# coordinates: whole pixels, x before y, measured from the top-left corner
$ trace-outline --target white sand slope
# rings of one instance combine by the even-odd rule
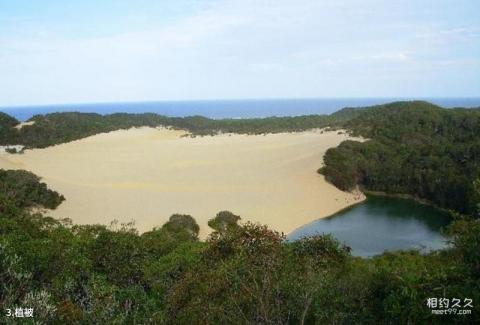
[[[66,201],[49,214],[55,217],[69,217],[76,223],[85,224],[97,223],[108,224],[114,219],[124,222],[135,220],[137,228],[142,232],[163,224],[174,213],[192,214],[200,225],[203,239],[211,230],[206,222],[221,210],[229,210],[241,216],[243,221],[254,221],[269,225],[274,229],[288,233],[308,222],[327,216],[349,205],[365,199],[360,193],[344,193],[328,183],[316,171],[322,164],[322,157],[328,148],[336,146],[349,137],[342,133],[313,131],[289,134],[283,133],[263,136],[225,135],[190,138],[181,136],[186,132],[148,128],[140,128],[101,134],[76,141],[43,149],[28,150],[22,155],[0,155],[0,168],[17,168],[29,170],[42,177],[49,187],[65,195]]]
[[[36,121],[29,121],[27,122],[22,122],[16,125],[15,127],[18,131],[19,130],[26,126],[30,126],[36,123],[34,122]]]

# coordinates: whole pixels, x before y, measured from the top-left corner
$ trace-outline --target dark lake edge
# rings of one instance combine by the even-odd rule
[[[416,203],[428,206],[443,213],[450,215],[453,221],[453,216],[451,211],[447,209],[442,208],[436,205],[432,202],[428,200],[420,198],[416,196],[408,194],[394,193],[390,193],[379,191],[372,191],[361,189],[362,192],[368,197],[377,197],[394,198],[408,200],[416,202]],[[358,202],[361,203],[363,202]]]
[[[329,216],[317,219],[299,227],[287,235],[287,241],[293,241],[316,234],[330,234],[340,242],[352,248],[352,254],[355,256],[360,256],[364,258],[370,258],[390,252],[415,250],[421,253],[426,253],[447,248],[450,244],[444,232],[446,227],[456,218],[452,212],[446,209],[441,208],[429,201],[407,194],[393,193],[389,193],[377,191],[372,191],[361,189],[362,193],[366,195],[366,199],[360,202],[355,203],[336,212]],[[438,234],[443,237],[445,244],[441,247],[431,248],[421,247],[386,249],[382,252],[368,255],[361,254],[355,254],[355,247],[350,245],[340,238],[336,237],[335,233],[326,231],[317,231],[305,234],[296,235],[309,227],[315,227],[315,224],[324,221],[329,222],[338,217],[342,217],[349,213],[350,211],[360,207],[360,206],[368,204],[367,201],[376,199],[383,200],[403,201],[407,204],[416,204],[421,207],[422,206],[435,212],[445,220],[446,219],[448,223],[438,229]]]

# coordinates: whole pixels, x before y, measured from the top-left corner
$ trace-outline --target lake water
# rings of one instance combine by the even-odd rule
[[[315,114],[329,114],[346,107],[360,107],[387,103],[400,100],[425,100],[446,108],[459,107],[480,107],[480,98],[472,98],[318,98],[296,99],[262,99],[240,100],[216,100],[182,101],[134,102],[77,104],[12,107],[0,107],[1,111],[13,116],[21,121],[25,121],[34,115],[66,111],[93,112],[101,114],[107,114],[119,112],[130,113],[139,113],[150,112],[168,116],[175,116],[180,117],[192,115],[200,115],[211,118],[245,118],[275,116],[289,116]]]
[[[318,220],[303,226],[288,236],[291,241],[309,235],[320,233],[330,233],[340,241],[351,247],[353,255],[366,257],[380,254],[387,250],[413,249],[428,250],[446,247],[445,237],[441,233],[441,229],[449,224],[450,219],[447,214],[432,207],[420,204],[412,200],[371,196],[364,202],[342,211],[330,217]]]

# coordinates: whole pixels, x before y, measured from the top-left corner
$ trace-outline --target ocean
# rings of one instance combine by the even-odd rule
[[[315,114],[329,114],[346,107],[359,107],[387,103],[400,100],[425,100],[446,108],[459,107],[480,107],[480,97],[472,98],[336,98],[290,99],[260,99],[238,100],[214,100],[180,101],[132,102],[105,103],[71,104],[31,106],[0,107],[0,110],[22,121],[27,120],[37,114],[45,114],[55,112],[75,111],[80,112],[92,112],[102,114],[107,114],[119,112],[130,113],[141,113],[148,112],[171,116],[181,117],[195,115],[200,115],[214,119],[229,118],[249,118],[275,116],[293,116]]]

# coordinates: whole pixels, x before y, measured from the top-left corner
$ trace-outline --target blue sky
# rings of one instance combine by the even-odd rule
[[[480,0],[417,0],[390,1],[370,0],[161,0],[139,0],[135,1],[113,0],[94,1],[28,0],[0,0],[0,106],[88,102],[209,99],[328,97],[421,97],[480,96]]]

